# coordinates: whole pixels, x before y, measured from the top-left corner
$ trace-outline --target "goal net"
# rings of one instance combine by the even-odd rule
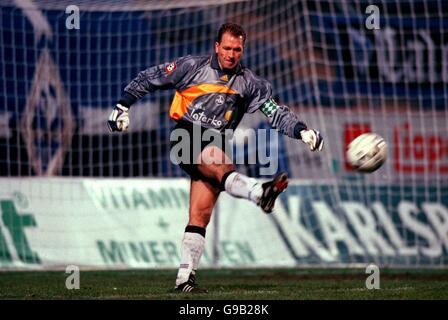
[[[174,92],[169,90],[149,94],[132,106],[130,131],[125,134],[110,134],[105,123],[123,89],[142,69],[187,55],[211,55],[218,27],[228,21],[242,24],[248,35],[242,63],[272,84],[276,100],[294,111],[312,128],[318,129],[326,139],[324,152],[312,152],[301,142],[283,136],[258,134],[251,144],[247,135],[251,128],[258,133],[270,127],[261,111],[245,116],[234,139],[234,147],[243,153],[236,164],[238,171],[257,178],[266,178],[262,170],[287,171],[292,180],[272,216],[260,216],[259,209],[222,194],[212,221],[206,265],[291,266],[314,265],[324,266],[375,263],[381,266],[446,266],[448,261],[448,5],[444,0],[364,1],[183,0],[173,1],[94,1],[6,0],[0,4],[0,201],[0,267],[55,266],[69,263],[118,267],[176,266],[178,247],[188,209],[188,185],[185,173],[170,161],[170,132],[174,125],[168,113]],[[367,175],[354,172],[346,162],[345,151],[349,142],[363,132],[376,132],[387,141],[389,158],[378,171]]]

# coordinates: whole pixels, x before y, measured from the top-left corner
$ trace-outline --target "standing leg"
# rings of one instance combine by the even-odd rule
[[[219,196],[220,190],[209,183],[201,180],[197,181],[191,180],[190,197],[189,221],[184,234],[181,249],[181,261],[180,266],[176,280],[176,289],[180,291],[189,292],[196,292],[200,293],[206,291],[195,286],[195,274],[199,264],[200,259],[204,250],[206,229],[211,217],[213,209]]]
[[[202,176],[220,183],[221,188],[213,185],[203,180],[191,180],[190,199],[189,222],[187,227],[186,227],[181,249],[181,262],[176,281],[176,290],[186,292],[196,292],[198,293],[207,292],[206,290],[199,288],[195,285],[195,274],[204,248],[206,228],[210,220],[212,212],[218,198],[220,191],[226,191],[234,197],[249,199],[259,205],[267,213],[271,212],[274,205],[275,200],[280,193],[286,189],[288,183],[286,173],[281,173],[272,180],[262,184],[256,180],[235,172],[235,166],[228,162],[223,162],[227,157],[221,149],[214,146],[205,148],[199,156],[210,161],[199,162],[198,169]]]

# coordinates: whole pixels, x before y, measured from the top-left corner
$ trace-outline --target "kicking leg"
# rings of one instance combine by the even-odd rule
[[[234,165],[225,153],[219,148],[215,146],[209,146],[204,149],[201,154],[201,158],[199,162],[198,169],[205,177],[212,179],[220,183],[221,190],[226,192],[235,197],[249,199],[258,205],[263,192],[262,188],[262,184],[255,179],[246,176],[235,171],[236,169]]]
[[[286,189],[288,184],[287,178],[287,174],[283,172],[278,174],[270,181],[262,183],[253,178],[248,177],[235,171],[235,167],[227,156],[222,150],[215,146],[211,146],[204,149],[200,156],[201,156],[198,167],[198,170],[205,176],[220,182],[222,190],[227,192],[231,195],[238,198],[244,198],[252,201],[261,207],[264,212],[268,213],[272,212],[276,199],[280,193]]]

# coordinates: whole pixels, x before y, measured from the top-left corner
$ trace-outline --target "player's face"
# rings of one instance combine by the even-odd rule
[[[243,43],[243,38],[241,37],[235,36],[230,33],[224,33],[220,43],[216,42],[215,45],[215,50],[217,54],[219,64],[222,69],[232,69],[236,67],[238,63],[242,56],[244,50]]]

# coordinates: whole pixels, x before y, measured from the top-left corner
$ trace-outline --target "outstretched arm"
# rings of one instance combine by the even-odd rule
[[[279,105],[270,97],[260,108],[261,112],[267,116],[272,127],[282,133],[292,138],[299,139],[306,143],[310,147],[311,151],[322,150],[324,143],[322,135],[317,131],[312,129],[308,129],[306,124],[298,118],[296,114],[290,111],[288,107],[283,105]]]
[[[272,97],[272,89],[270,83],[264,79],[254,76],[250,80],[251,89],[250,100],[248,111],[250,113],[260,110],[263,114],[267,116],[272,127],[281,133],[295,139],[299,139],[306,143],[310,147],[311,151],[322,150],[324,144],[322,135],[318,131],[308,128],[306,124],[294,113],[286,106],[277,104]]]
[[[126,131],[129,126],[129,118],[128,111],[132,104],[147,94],[154,91],[164,89],[171,89],[176,87],[190,70],[194,69],[195,61],[191,56],[186,56],[177,59],[171,62],[151,67],[142,71],[125,87],[124,92],[110,115],[107,123],[110,131]]]

